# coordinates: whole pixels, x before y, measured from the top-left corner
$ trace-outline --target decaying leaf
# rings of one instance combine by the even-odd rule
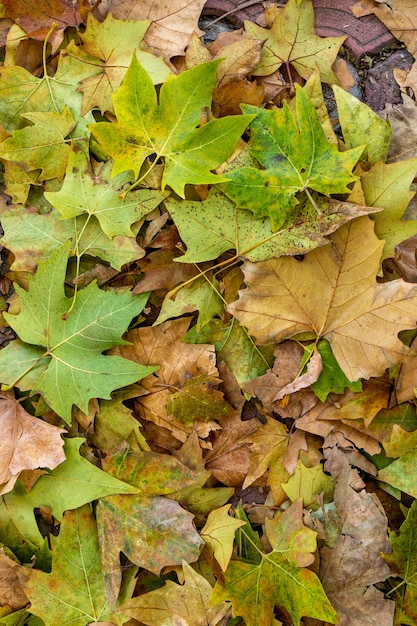
[[[2,435],[0,441],[0,491],[1,495],[12,489],[17,478],[22,470],[40,468],[54,468],[65,460],[65,455],[63,449],[64,442],[61,435],[65,430],[49,424],[28,414],[19,402],[14,399],[13,395],[9,392],[0,395],[0,428]]]
[[[305,333],[328,340],[339,365],[350,381],[383,374],[386,368],[403,361],[413,352],[398,339],[400,329],[415,328],[415,309],[417,301],[417,287],[399,280],[380,285],[376,284],[375,277],[378,270],[382,244],[374,235],[372,222],[365,217],[353,221],[339,229],[332,237],[332,245],[314,250],[300,262],[292,258],[273,259],[255,264],[247,261],[243,264],[247,289],[241,292],[239,300],[227,307],[260,343],[278,342]],[[367,267],[367,272],[357,276],[354,267]],[[317,292],[317,284],[322,286]]]
[[[223,601],[212,606],[209,601],[213,590],[208,581],[185,562],[183,562],[184,582],[182,586],[168,580],[163,587],[128,601],[120,607],[120,612],[129,616],[149,626],[159,626],[162,619],[165,626],[175,626],[179,624],[183,626],[202,626],[219,623],[228,610],[228,604]]]
[[[232,554],[235,533],[236,529],[244,525],[246,523],[242,520],[235,519],[228,514],[231,505],[228,504],[220,508],[212,510],[208,515],[206,523],[201,531],[201,535],[206,544],[210,545],[213,550],[215,558],[224,572],[226,570],[231,558]]]
[[[52,541],[54,545],[52,570],[50,574],[38,570],[27,568],[20,570],[23,587],[31,602],[31,612],[42,618],[46,626],[54,626],[58,623],[71,623],[77,626],[86,626],[93,621],[109,620],[113,622],[103,585],[99,547],[95,520],[89,505],[65,513],[59,536]]]

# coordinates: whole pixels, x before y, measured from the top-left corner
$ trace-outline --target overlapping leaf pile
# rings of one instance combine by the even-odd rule
[[[402,159],[391,145],[391,125],[347,92],[334,62],[344,39],[317,37],[311,0],[289,0],[284,7],[268,5],[259,25],[248,21],[240,32],[224,33],[207,46],[197,32],[203,1],[162,3],[111,0],[101,5],[40,0],[36,5],[2,0],[4,60],[0,73],[0,159],[4,170],[0,217],[3,230],[2,328],[15,336],[0,352],[1,411],[0,472],[0,625],[108,624],[269,626],[273,624],[414,624],[417,615],[415,526],[417,489],[416,340],[417,307],[415,221],[401,219],[414,193],[409,188],[417,171],[417,157]],[[322,82],[333,87],[341,130],[336,136],[323,99]],[[379,499],[394,513],[389,522]]]

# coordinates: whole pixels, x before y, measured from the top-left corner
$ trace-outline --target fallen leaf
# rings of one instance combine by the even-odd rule
[[[20,402],[16,401],[11,393],[2,393],[0,397],[0,427],[2,434],[0,442],[0,496],[12,489],[21,471],[26,469],[47,468],[53,469],[65,460],[65,455],[63,449],[64,441],[60,435],[66,431],[34,417],[25,411]]]
[[[304,508],[308,509],[317,510],[323,503],[327,503],[333,501],[334,484],[330,476],[324,473],[322,465],[320,464],[313,467],[307,467],[299,460],[294,473],[290,477],[287,482],[282,484],[283,489],[292,503],[296,502],[301,497]]]
[[[222,184],[221,189],[236,203],[238,207],[251,210],[256,218],[270,216],[273,232],[293,221],[296,215],[297,192],[305,192],[310,201],[314,205],[308,188],[328,196],[333,194],[350,192],[347,185],[355,181],[357,177],[351,172],[363,150],[363,145],[340,153],[336,146],[328,141],[315,108],[303,89],[297,85],[295,101],[291,110],[285,101],[282,109],[269,110],[256,108],[248,105],[241,105],[244,113],[257,115],[250,125],[251,138],[249,145],[250,153],[261,165],[264,169],[256,169],[252,167],[243,167],[226,173],[230,181]]]
[[[324,546],[320,552],[320,576],[325,592],[336,611],[341,624],[366,623],[377,625],[391,626],[393,622],[394,603],[390,600],[385,600],[383,592],[373,587],[377,583],[385,580],[392,574],[380,555],[389,549],[387,534],[387,520],[383,508],[375,495],[367,493],[363,487],[358,489],[353,486],[359,477],[357,471],[351,469],[340,452],[341,468],[335,486],[335,502],[339,526],[337,539],[333,548]]]
[[[41,169],[39,176],[41,180],[57,178],[61,181],[64,176],[71,148],[64,138],[74,129],[76,123],[68,108],[65,108],[62,114],[54,112],[25,113],[24,117],[31,121],[33,125],[14,131],[12,136],[0,144],[0,158],[11,161],[22,162],[26,164],[28,170]]]
[[[300,626],[302,616],[314,617],[332,623],[336,623],[336,615],[327,598],[316,575],[305,567],[315,559],[311,553],[316,549],[316,533],[305,527],[302,521],[302,505],[300,500],[283,513],[278,515],[272,520],[266,520],[266,533],[272,545],[273,550],[267,554],[260,552],[258,564],[239,561],[231,561],[224,575],[224,584],[216,583],[211,600],[212,603],[227,600],[232,601],[233,617],[240,616],[251,626],[269,626],[272,622],[274,605],[283,606],[287,609],[295,626]]]
[[[77,508],[100,497],[118,493],[128,494],[138,492],[135,488],[110,476],[80,456],[79,449],[84,439],[75,437],[68,439],[65,444],[66,460],[48,473],[40,476],[30,491],[27,492],[22,482],[18,480],[13,490],[3,496],[0,506],[4,513],[12,519],[23,537],[30,541],[35,546],[42,546],[44,539],[40,532],[35,519],[34,510],[40,506],[49,507],[53,515],[58,521],[62,520],[64,511]]]
[[[113,353],[122,355],[126,358],[150,366],[154,363],[158,362],[162,364],[158,372],[151,375],[142,380],[141,384],[147,393],[136,400],[136,410],[140,417],[172,431],[173,435],[181,441],[185,441],[189,434],[191,427],[176,420],[167,412],[167,402],[173,392],[177,390],[179,383],[190,375],[201,373],[208,376],[218,377],[214,347],[208,344],[194,345],[186,345],[180,340],[188,328],[190,321],[187,317],[178,320],[166,322],[156,327],[146,327],[130,331],[125,337],[133,345],[120,347]],[[198,422],[194,421],[193,428],[198,428]]]
[[[104,590],[102,577],[101,562],[95,519],[89,505],[83,507],[66,513],[63,519],[59,536],[52,538],[53,548],[52,572],[50,574],[30,568],[21,568],[20,577],[23,587],[31,602],[31,612],[41,618],[46,626],[54,626],[58,624],[71,623],[77,626],[83,626],[102,619],[113,619]],[[121,622],[115,617],[117,625]]]
[[[13,252],[15,258],[12,265],[13,270],[34,272],[39,261],[45,261],[55,252],[70,239],[78,242],[78,249],[71,249],[70,254],[97,256],[110,263],[112,267],[120,271],[123,265],[141,258],[145,255],[145,250],[138,245],[135,237],[128,237],[118,236],[110,239],[105,235],[96,219],[90,219],[88,215],[84,215],[68,220],[62,220],[59,211],[55,209],[46,214],[31,213],[23,207],[14,206],[2,213],[1,221],[5,234],[2,242]]]
[[[417,525],[416,520],[417,506],[415,500],[408,511],[406,519],[400,528],[398,534],[391,530],[389,534],[392,551],[382,555],[384,559],[393,569],[396,575],[402,579],[405,590],[401,589],[400,585],[396,585],[397,591],[400,598],[400,606],[403,613],[413,621],[417,618],[417,591],[414,580],[417,573],[416,532]]]
[[[228,504],[222,507],[212,510],[209,514],[205,524],[201,531],[201,537],[213,550],[215,558],[220,565],[223,572],[226,570],[232,555],[235,533],[236,529],[244,525],[244,521],[233,518],[228,514],[231,506],[232,505]]]
[[[205,458],[206,462],[206,467],[218,481],[228,486],[238,486],[242,485],[248,473],[250,465],[250,454],[249,443],[242,440],[247,436],[255,432],[261,423],[255,418],[248,420],[241,420],[239,413],[222,422],[222,430],[213,443],[212,449],[208,451]]]
[[[193,33],[201,34],[198,23],[205,0],[196,0],[190,4],[189,0],[178,0],[156,3],[151,0],[111,0],[107,3],[107,10],[111,12],[113,16],[119,19],[144,20],[150,20],[152,23],[146,34],[145,41],[148,47],[160,56],[168,59],[174,56],[182,55]]]
[[[103,115],[107,111],[113,112],[112,94],[116,92],[120,85],[130,63],[133,54],[135,53],[155,84],[163,83],[171,72],[161,59],[143,51],[139,47],[151,22],[147,20],[117,19],[110,12],[103,22],[98,22],[89,12],[85,31],[79,35],[83,44],[77,48],[77,56],[81,61],[94,64],[99,70],[92,76],[82,79],[80,89],[83,93],[83,101],[82,114],[96,107],[100,109]]]
[[[361,176],[361,183],[367,205],[385,208],[383,212],[376,213],[373,217],[375,224],[375,231],[379,238],[385,240],[382,259],[395,256],[395,246],[415,233],[417,228],[417,221],[406,219],[403,216],[415,192],[410,191],[410,186],[417,172],[417,158],[414,158],[387,164],[380,161],[374,164],[370,170]]]
[[[119,612],[125,614],[142,623],[151,626],[159,626],[162,619],[165,626],[205,626],[209,624],[219,624],[228,610],[228,605],[223,602],[210,606],[210,599],[212,592],[212,588],[207,580],[199,574],[185,562],[183,562],[184,581],[183,585],[179,585],[168,579],[164,586],[160,588],[129,600],[120,607]]]
[[[212,106],[213,112],[216,117],[223,117],[229,115],[237,115],[241,114],[240,104],[244,103],[260,107],[264,100],[264,88],[255,81],[242,80],[240,81],[227,83],[213,89],[213,102]]]
[[[396,459],[378,472],[378,479],[404,492],[416,497],[417,490],[414,478],[414,471],[417,455],[417,438],[416,431],[408,432],[398,425],[394,424],[389,442],[383,442],[384,449],[389,457]]]
[[[291,64],[303,78],[307,79],[318,68],[324,82],[331,84],[338,84],[338,79],[331,68],[340,47],[344,41],[345,37],[318,37],[314,27],[314,9],[311,0],[289,0],[283,11],[278,12],[270,29],[261,28],[252,22],[245,22],[245,30],[248,37],[265,41],[263,48],[261,59],[253,74],[262,76],[271,74],[285,64],[287,67]]]
[[[269,417],[266,417],[266,423],[261,424],[256,431],[241,439],[241,443],[250,444],[250,466],[242,486],[243,490],[247,488],[268,471],[267,484],[270,488],[275,506],[279,506],[285,498],[285,493],[281,484],[289,477],[283,465],[283,459],[286,452],[289,441],[289,435],[285,426],[280,422]]]
[[[121,294],[101,291],[94,283],[77,293],[75,301],[65,295],[64,284],[69,248],[68,244],[61,247],[45,261],[41,263],[35,276],[31,278],[28,292],[16,285],[22,308],[17,315],[7,314],[8,322],[18,334],[20,339],[0,352],[1,380],[7,384],[17,384],[23,389],[32,389],[33,393],[41,393],[51,408],[70,424],[72,404],[77,405],[86,414],[89,400],[96,397],[100,388],[103,397],[110,398],[110,394],[115,388],[136,382],[155,369],[122,360],[118,357],[104,356],[103,351],[125,342],[119,338],[133,317],[141,311],[147,299],[147,294],[133,299],[129,293]],[[10,347],[14,343],[23,361],[9,362]],[[65,394],[61,393],[59,380],[65,381]],[[30,383],[24,382],[31,373]],[[71,312],[64,319],[64,314]],[[26,357],[31,354],[29,362]]]
[[[80,6],[68,0],[40,0],[35,4],[27,2],[27,0],[4,0],[3,6],[9,16],[25,31],[29,34],[31,38],[37,39],[42,41],[50,34],[48,41],[53,44],[54,53],[64,37],[64,31],[68,26],[77,27],[81,24],[82,20],[80,14]],[[55,33],[50,31],[54,26],[56,30]]]
[[[342,130],[343,138],[347,148],[350,149],[365,145],[361,159],[373,164],[380,160],[385,161],[388,152],[392,131],[389,121],[381,119],[372,109],[348,92],[337,86],[333,86],[334,93],[337,106],[338,115]]]
[[[293,258],[280,258],[254,264],[246,260],[243,267],[247,289],[241,292],[239,300],[227,307],[260,343],[278,342],[302,333],[308,333],[328,340],[338,364],[349,380],[354,381],[360,378],[382,375],[386,368],[404,361],[413,352],[398,339],[398,332],[415,326],[416,287],[400,280],[378,285],[374,279],[378,270],[382,244],[374,235],[372,221],[367,218],[359,218],[340,228],[332,237],[332,245],[315,250],[305,257],[301,263]],[[363,273],[356,278],[355,270],[360,264]],[[319,293],[316,288],[317,283],[321,285]]]
[[[247,74],[251,74],[258,63],[261,56],[263,46],[261,41],[246,38],[221,47],[217,52],[214,58],[222,60],[218,68],[217,79],[217,87],[221,87],[233,82],[237,82],[245,79]]]
[[[91,219],[98,221],[103,232],[111,239],[116,236],[134,237],[134,233],[131,226],[134,222],[138,222],[160,204],[167,194],[149,189],[144,189],[129,193],[121,199],[120,194],[132,181],[131,172],[124,172],[111,179],[111,163],[101,164],[100,168],[94,170],[89,160],[81,150],[74,149],[70,153],[64,182],[59,192],[45,192],[44,196],[60,213],[63,220],[70,219],[85,214]]]
[[[163,191],[168,184],[179,196],[184,197],[184,188],[187,183],[204,184],[221,182],[226,178],[210,173],[216,168],[231,154],[239,138],[254,116],[248,115],[215,119],[196,129],[200,122],[202,107],[211,105],[211,92],[215,82],[219,61],[212,61],[198,66],[175,76],[170,75],[161,88],[158,97],[148,73],[143,69],[134,55],[124,79],[113,100],[118,122],[113,124],[102,121],[88,126],[104,150],[113,158],[113,176],[130,169],[137,176],[147,156],[156,155],[154,163],[164,157],[165,165],[161,186]],[[150,164],[148,171],[154,168]]]
[[[24,592],[19,580],[18,572],[20,568],[19,563],[8,557],[2,547],[0,550],[0,607],[9,606],[11,609],[16,610],[26,606],[29,604],[29,600]]]
[[[375,210],[357,204],[317,198],[317,204],[320,209],[322,219],[318,221],[316,209],[307,201],[301,199],[297,209],[297,214],[278,230],[274,233],[268,216],[256,220],[249,211],[238,207],[222,193],[213,188],[205,201],[201,202],[184,200],[180,202],[172,198],[167,201],[166,205],[179,231],[181,238],[187,246],[187,251],[175,260],[180,263],[198,263],[215,259],[223,253],[232,250],[236,250],[236,255],[254,261],[259,261],[284,255],[304,254],[319,246],[326,245],[329,241],[326,236],[354,217],[366,214]],[[242,178],[242,186],[239,193],[243,190],[244,178]],[[261,170],[253,170],[261,174]]]

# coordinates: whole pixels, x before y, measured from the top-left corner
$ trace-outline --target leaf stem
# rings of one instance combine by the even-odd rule
[[[47,34],[44,40],[43,47],[42,57],[45,82],[46,82],[52,103],[56,112],[60,112],[56,104],[52,90],[50,84],[49,77],[47,71],[46,55],[47,45],[49,39],[57,28],[57,23],[53,22],[50,29]]]

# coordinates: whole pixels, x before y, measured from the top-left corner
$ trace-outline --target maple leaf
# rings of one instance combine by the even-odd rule
[[[163,192],[148,189],[144,189],[129,193],[124,198],[120,198],[120,193],[127,184],[132,181],[131,172],[124,172],[110,180],[111,163],[103,163],[98,171],[94,171],[87,157],[82,151],[73,150],[70,154],[65,178],[62,188],[57,192],[45,192],[44,196],[52,205],[60,211],[63,219],[69,219],[85,213],[91,218],[97,219],[103,232],[110,238],[117,236],[133,237],[134,233],[131,228],[131,224],[140,220],[148,213],[161,203],[167,194]]]
[[[388,152],[392,131],[389,121],[381,118],[369,107],[344,89],[337,86],[333,86],[336,103],[344,141],[348,149],[366,145],[361,159],[373,164],[380,160],[385,161]]]
[[[396,459],[378,472],[378,479],[415,497],[417,494],[416,484],[414,478],[414,471],[417,455],[417,435],[416,431],[408,432],[398,425],[394,425],[391,436],[389,441],[383,443],[384,448],[388,457]]]
[[[187,45],[193,33],[200,35],[203,34],[198,27],[198,23],[205,0],[195,0],[191,3],[187,0],[176,0],[168,4],[164,3],[156,3],[152,0],[112,0],[108,7],[114,17],[121,19],[148,20],[152,23],[145,36],[145,44],[157,54],[167,59],[177,55],[182,56]]]
[[[174,418],[187,425],[191,426],[196,418],[205,422],[209,421],[210,419],[219,420],[229,417],[233,410],[231,406],[224,398],[224,394],[217,389],[221,379],[200,374],[192,377],[186,377],[180,389],[169,396],[167,404],[167,411],[174,416]]]
[[[134,298],[128,293],[119,295],[102,291],[93,283],[78,293],[75,302],[65,296],[64,285],[69,246],[68,244],[58,249],[48,260],[40,263],[36,275],[31,278],[28,292],[16,285],[16,291],[20,297],[21,311],[16,315],[6,314],[8,322],[17,333],[20,339],[15,341],[14,351],[7,347],[0,352],[0,379],[8,385],[16,384],[25,389],[32,387],[32,393],[41,393],[51,408],[67,421],[71,422],[71,408],[74,403],[87,413],[89,400],[98,395],[109,398],[114,389],[135,382],[156,369],[124,361],[117,357],[103,356],[103,351],[125,343],[120,337],[133,317],[141,311],[148,296]],[[26,373],[36,367],[36,380],[32,380],[28,388],[24,381]],[[72,311],[63,319],[73,302]]]
[[[319,575],[324,589],[342,624],[376,623],[386,626],[393,624],[394,603],[381,591],[374,586],[390,577],[389,569],[380,554],[387,551],[389,546],[387,535],[387,519],[379,501],[375,494],[367,493],[357,471],[351,467],[348,461],[341,451],[336,451],[336,468],[331,472],[336,480],[334,500],[337,514],[337,523],[325,522],[326,535],[333,538],[320,549],[320,566]],[[328,469],[328,460],[324,469]]]
[[[168,579],[163,587],[134,598],[123,604],[118,612],[127,615],[144,624],[151,626],[158,626],[163,622],[165,626],[174,626],[180,624],[184,626],[207,626],[207,624],[219,624],[228,610],[228,605],[223,602],[213,606],[209,605],[212,588],[206,579],[190,567],[187,563],[183,562],[184,581],[183,585],[179,585]]]
[[[266,520],[266,534],[272,545],[273,550],[266,555],[257,547],[259,563],[231,561],[224,575],[224,585],[216,583],[210,603],[228,600],[232,602],[233,616],[240,615],[250,626],[269,626],[272,622],[274,605],[282,606],[287,609],[295,626],[299,626],[303,615],[336,624],[336,615],[329,602],[316,575],[305,567],[314,561],[312,553],[316,548],[316,533],[305,527],[302,521],[302,505],[300,500],[283,513],[272,520]],[[242,527],[239,532],[245,534]]]
[[[361,182],[367,206],[380,206],[386,210],[375,215],[375,231],[379,238],[385,240],[382,259],[395,256],[395,246],[400,242],[415,234],[417,227],[416,220],[403,219],[403,215],[415,193],[409,189],[414,179],[417,168],[417,157],[409,159],[387,164],[379,161],[373,165],[371,169],[361,175]]]
[[[54,76],[45,75],[42,79],[38,79],[25,69],[19,66],[2,67],[0,74],[0,84],[2,91],[2,98],[0,104],[0,120],[5,129],[10,132],[22,128],[28,124],[23,115],[28,113],[39,112],[53,112],[62,113],[67,106],[76,120],[80,117],[82,102],[82,93],[76,90],[83,79],[97,72],[96,67],[81,61],[77,56],[77,48],[73,42],[67,46],[66,50],[60,52],[57,70]]]
[[[7,13],[7,16],[12,18],[31,38],[43,41],[49,33],[49,42],[54,44],[53,49],[54,53],[64,37],[64,29],[69,26],[78,27],[82,22],[80,11],[80,7],[67,0],[40,0],[35,3],[29,2],[25,0],[6,0],[2,4]],[[54,30],[50,32],[53,26]]]
[[[214,556],[221,567],[222,571],[226,570],[232,555],[235,533],[238,528],[244,525],[246,521],[235,519],[228,514],[231,504],[226,504],[225,506],[212,510],[208,516],[205,524],[201,531],[201,536],[206,544],[210,545],[214,552]]]
[[[64,430],[34,417],[27,413],[20,403],[15,400],[11,393],[0,394],[0,420],[2,436],[0,443],[0,489],[1,495],[11,490],[18,476],[22,470],[48,467],[52,469],[65,460],[65,455],[62,448],[64,444],[61,434]]]
[[[322,219],[318,220],[316,211],[309,202],[301,198],[296,215],[278,230],[274,231],[268,218],[254,219],[249,211],[237,207],[216,188],[212,188],[206,200],[202,202],[184,200],[180,201],[170,197],[166,205],[179,231],[181,238],[187,246],[186,253],[175,259],[180,263],[197,263],[215,259],[225,252],[235,249],[237,256],[244,257],[252,261],[259,261],[283,255],[303,254],[317,247],[328,243],[326,236],[354,217],[369,213],[372,209],[354,204],[318,198],[317,203],[320,208]],[[248,188],[248,205],[252,206],[250,190]],[[269,216],[269,207],[265,204],[264,216]],[[232,188],[227,185],[226,193]],[[261,174],[260,170],[252,170]]]
[[[11,161],[24,162],[29,170],[40,170],[39,179],[44,180],[55,178],[62,179],[65,173],[69,155],[71,149],[65,138],[74,128],[76,123],[68,108],[65,108],[62,114],[53,111],[49,112],[25,113],[24,117],[34,124],[13,132],[13,136],[0,143],[0,158]]]
[[[112,451],[105,461],[103,466],[109,474],[134,486],[139,491],[140,496],[112,496],[100,500],[97,511],[97,518],[100,545],[103,557],[103,573],[106,591],[113,607],[118,595],[121,581],[120,552],[124,553],[133,562],[159,575],[160,571],[164,566],[180,564],[182,559],[192,562],[198,558],[202,542],[192,523],[193,515],[185,510],[175,501],[161,496],[165,494],[171,494],[181,488],[199,483],[201,479],[198,472],[194,472],[172,457],[151,452],[142,452],[125,443],[120,449]],[[203,472],[204,483],[210,474]]]
[[[99,257],[103,260],[108,261],[113,268],[120,270],[123,265],[143,257],[146,253],[136,242],[136,238],[119,236],[110,239],[105,235],[96,219],[91,219],[87,214],[68,220],[62,220],[59,211],[55,209],[46,214],[39,214],[30,212],[23,207],[13,206],[1,211],[1,218],[4,231],[3,245],[7,245],[8,249],[12,251],[15,257],[12,266],[13,270],[20,271],[35,271],[39,261],[45,261],[64,244],[69,240],[77,241],[78,247],[69,251],[71,255]]]
[[[240,293],[240,299],[227,307],[260,343],[279,342],[302,333],[308,333],[327,340],[340,367],[350,381],[382,375],[386,368],[403,361],[413,352],[398,339],[399,331],[415,327],[415,309],[417,302],[417,287],[399,279],[385,284],[376,284],[375,277],[379,267],[379,260],[383,243],[378,240],[373,231],[373,222],[364,216],[354,220],[344,226],[331,236],[332,246],[319,248],[307,255],[301,263],[293,258],[273,259],[255,264],[245,261],[243,268],[247,289]]]
[[[134,55],[131,64],[119,89],[114,96],[114,107],[119,122],[112,124],[101,122],[88,126],[106,152],[114,159],[113,175],[131,169],[137,177],[146,157],[154,155],[154,165],[163,157],[165,164],[162,180],[162,190],[168,185],[180,196],[184,198],[184,188],[186,183],[199,184],[222,182],[227,178],[210,173],[230,155],[243,131],[252,119],[254,115],[233,116],[211,121],[197,129],[203,108],[211,105],[211,92],[215,82],[219,61],[204,63],[176,76],[170,75],[159,91],[159,104],[155,89],[148,74]]]
[[[257,347],[243,327],[233,318],[228,322],[218,319],[213,319],[199,331],[195,325],[185,334],[182,340],[186,343],[195,344],[215,344],[218,362],[224,362],[233,373],[239,385],[264,373],[269,366],[271,348]]]
[[[304,508],[316,510],[325,503],[331,502],[333,499],[334,485],[331,477],[323,472],[323,468],[321,464],[316,465],[313,467],[306,467],[299,459],[294,474],[292,474],[287,482],[282,484],[283,489],[291,501],[294,502],[300,498],[302,499]],[[323,495],[323,500],[318,498]]]
[[[312,202],[309,188],[326,195],[350,192],[347,186],[358,178],[351,172],[363,150],[363,146],[340,153],[336,146],[328,141],[315,108],[303,89],[296,85],[295,114],[285,101],[282,109],[270,110],[260,110],[249,105],[242,105],[242,110],[246,113],[258,114],[250,126],[251,136],[249,145],[250,153],[265,169],[261,170],[250,167],[243,167],[227,173],[230,181],[221,185],[222,190],[241,208],[250,209],[257,218],[269,216],[272,222],[272,229],[276,231],[290,220],[298,201],[295,194],[304,190]]]
[[[132,55],[135,51],[142,64],[150,75],[154,84],[162,83],[171,72],[161,59],[139,49],[139,47],[150,24],[150,20],[116,19],[112,14],[108,14],[103,22],[97,21],[89,12],[85,32],[79,34],[83,44],[77,48],[77,56],[86,63],[92,62],[101,69],[93,75],[83,79],[80,89],[84,93],[82,114],[98,106],[103,114],[107,111],[113,112],[112,95],[117,91],[131,61]],[[84,58],[86,54],[90,58]]]
[[[395,571],[396,575],[402,578],[402,585],[396,585],[397,593],[400,596],[401,608],[403,615],[402,623],[407,624],[413,624],[417,618],[417,587],[415,581],[417,570],[417,540],[416,536],[417,522],[416,518],[417,514],[417,504],[415,500],[408,511],[407,516],[400,528],[398,534],[394,531],[389,531],[390,542],[392,550],[391,553],[381,555],[384,559],[391,567]],[[410,621],[405,621],[404,616],[409,617]]]
[[[99,469],[79,455],[79,448],[85,440],[81,438],[71,438],[65,442],[65,449],[66,460],[48,473],[40,476],[30,491],[27,492],[24,484],[18,479],[12,492],[5,494],[0,505],[2,521],[12,520],[22,536],[36,546],[42,546],[44,540],[37,525],[33,509],[43,506],[49,507],[56,520],[61,521],[65,510],[75,509],[98,498],[118,493],[126,494],[137,493],[137,489]]]
[[[331,68],[335,60],[339,49],[346,37],[332,37],[322,38],[317,36],[314,27],[314,10],[311,0],[289,0],[284,9],[278,13],[270,30],[263,28],[251,22],[245,22],[245,30],[248,37],[265,41],[260,62],[253,72],[254,75],[264,76],[272,74],[284,64],[293,66],[302,77],[306,79],[319,67],[323,82],[331,84],[339,84],[338,79]]]
[[[97,532],[94,516],[89,506],[66,512],[62,522],[59,536],[51,539],[53,549],[52,572],[48,573],[24,567],[20,571],[20,579],[24,589],[31,602],[31,612],[41,618],[46,626],[56,626],[56,624],[72,624],[76,626],[85,626],[94,622],[109,621],[118,625],[126,621],[111,614],[104,590],[102,575],[102,569]]]
[[[283,458],[288,445],[288,433],[286,427],[274,419],[266,416],[266,423],[263,424],[252,434],[240,440],[243,443],[249,443],[251,450],[249,470],[243,484],[243,489],[247,488],[268,471],[267,483],[271,490],[274,503],[277,507],[286,497],[281,485],[288,475],[283,465]]]

